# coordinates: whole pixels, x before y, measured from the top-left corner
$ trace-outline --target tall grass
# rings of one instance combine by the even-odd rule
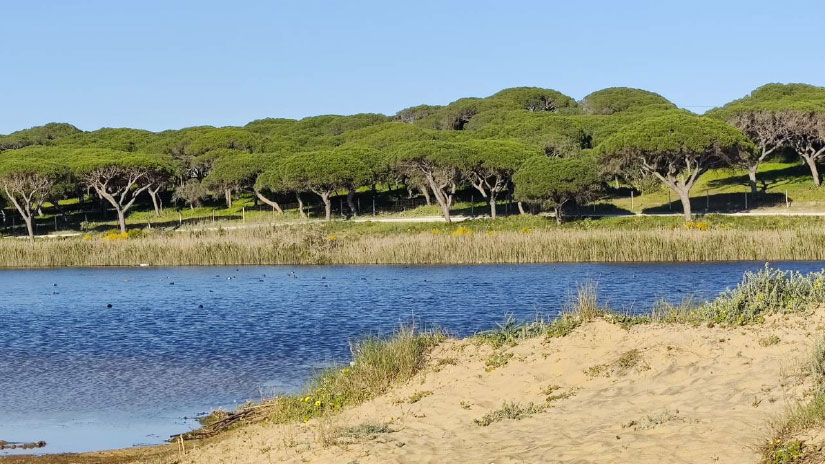
[[[442,264],[577,262],[609,262],[755,260],[825,260],[825,228],[802,228],[791,230],[719,230],[699,231],[682,229],[618,230],[588,230],[560,228],[538,230],[490,231],[479,230],[471,226],[445,233],[431,230],[422,231],[420,226],[403,229],[398,228],[372,234],[359,227],[348,229],[336,226],[312,225],[271,226],[252,229],[179,232],[152,232],[136,239],[108,240],[99,235],[58,239],[41,239],[32,244],[16,239],[0,239],[0,267],[108,266],[149,264],[155,265],[368,264]]]
[[[324,370],[309,382],[303,393],[299,395],[284,395],[257,405],[248,405],[233,413],[219,411],[201,420],[203,428],[184,435],[188,438],[205,438],[240,423],[268,420],[274,423],[287,423],[328,416],[338,412],[347,406],[355,405],[384,393],[392,386],[410,379],[422,368],[431,349],[445,338],[439,331],[420,332],[411,327],[402,327],[390,337],[369,337],[351,345],[352,361],[349,366],[337,366]]]
[[[770,464],[821,462],[825,459],[825,450],[808,447],[805,441],[798,439],[808,431],[825,426],[825,337],[820,337],[816,343],[808,367],[809,372],[813,381],[813,390],[809,399],[805,402],[791,405],[783,419],[774,424],[770,438],[763,443],[762,447],[763,463]]]
[[[599,304],[596,282],[586,282],[580,285],[562,313],[554,319],[538,319],[526,322],[519,322],[509,315],[497,329],[481,332],[475,337],[496,347],[515,344],[522,340],[539,336],[544,336],[549,338],[566,336],[583,324],[600,318],[609,322],[627,326],[649,323],[685,323],[689,324],[714,323],[732,326],[760,323],[768,316],[773,314],[802,313],[825,303],[825,270],[804,275],[798,272],[777,270],[767,266],[758,272],[747,272],[740,283],[735,288],[725,291],[712,301],[698,302],[690,299],[676,305],[660,301],[649,314],[634,315],[616,312]],[[825,392],[825,341],[819,346],[815,363]]]

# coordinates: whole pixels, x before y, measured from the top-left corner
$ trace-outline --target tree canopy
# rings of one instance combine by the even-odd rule
[[[549,158],[545,156],[536,156],[526,161],[513,177],[516,185],[515,196],[519,201],[544,204],[553,208],[557,222],[561,223],[563,218],[564,206],[570,202],[584,202],[592,200],[600,189],[600,179],[595,160],[585,156],[573,158]]]
[[[807,165],[810,170],[814,184],[819,186],[821,182],[817,164],[825,155],[825,88],[802,84],[768,84],[754,90],[749,95],[708,112],[708,116],[720,119],[740,129],[759,147],[760,153],[747,164],[752,191],[756,191],[756,170],[760,162],[780,148],[786,147],[794,150]]]
[[[759,164],[775,153],[796,153],[810,170],[814,183],[819,184],[819,165],[825,157],[825,88],[802,84],[768,84],[701,117],[679,108],[657,93],[620,86],[596,91],[578,101],[554,89],[515,86],[484,97],[461,98],[447,104],[423,104],[406,108],[391,116],[370,113],[314,116],[300,119],[266,118],[252,121],[242,127],[201,126],[158,132],[125,128],[104,128],[85,132],[69,124],[52,123],[0,136],[0,160],[18,167],[5,179],[28,177],[27,190],[36,186],[23,165],[59,166],[66,172],[43,190],[49,204],[90,189],[117,211],[121,229],[131,205],[146,192],[159,216],[165,199],[180,199],[195,207],[209,194],[229,204],[248,194],[278,211],[285,195],[295,195],[303,214],[303,197],[312,192],[323,203],[326,217],[331,218],[332,196],[345,197],[351,213],[358,214],[357,200],[385,189],[394,197],[399,183],[411,198],[420,191],[428,203],[434,197],[448,222],[456,195],[470,196],[474,190],[489,202],[491,216],[496,216],[496,203],[509,192],[519,192],[518,198],[559,208],[571,200],[559,197],[557,187],[541,193],[519,185],[519,179],[533,186],[549,186],[535,175],[525,173],[523,166],[532,166],[539,170],[551,166],[571,173],[587,162],[632,184],[661,182],[678,193],[687,214],[690,218],[689,192],[699,177],[710,168],[735,167],[747,169],[753,193]],[[550,163],[549,159],[571,159],[570,163]],[[583,202],[587,195],[569,197]]]
[[[602,115],[610,115],[627,111],[632,111],[663,109],[676,109],[675,105],[665,98],[656,93],[644,90],[624,87],[613,87],[594,92],[583,98],[580,105],[585,114]]]
[[[689,193],[698,178],[710,169],[729,166],[754,153],[755,147],[740,131],[717,120],[680,113],[645,119],[618,132],[597,147],[603,165],[614,172],[633,170],[654,176],[679,195],[686,219],[691,220],[691,206],[689,200]]]
[[[0,151],[14,149],[18,149],[33,145],[51,145],[58,139],[76,134],[82,132],[77,128],[71,124],[63,123],[49,123],[42,126],[38,126],[14,132],[7,135],[0,135]]]
[[[33,223],[33,214],[39,210],[43,203],[51,197],[56,186],[69,177],[70,173],[67,167],[51,160],[47,157],[29,156],[36,153],[22,151],[0,157],[0,187],[2,193],[15,208],[24,220],[29,238],[33,241],[35,234]]]

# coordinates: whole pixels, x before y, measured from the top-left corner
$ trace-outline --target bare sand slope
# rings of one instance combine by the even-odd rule
[[[224,439],[189,450],[184,463],[269,463],[273,462],[366,463],[434,463],[457,462],[494,463],[732,463],[759,462],[758,446],[768,435],[770,419],[780,417],[788,405],[802,398],[808,386],[802,365],[807,362],[816,334],[825,329],[825,311],[805,318],[778,317],[758,326],[734,329],[667,325],[636,326],[628,330],[603,321],[588,323],[564,338],[529,340],[497,351],[499,364],[511,354],[505,365],[493,368],[487,365],[493,348],[466,340],[451,340],[437,347],[426,369],[413,380],[386,395],[334,417],[291,426],[253,425],[228,433]],[[547,407],[519,420],[505,419],[481,427],[473,421],[501,407],[506,401]],[[374,427],[351,429],[363,423]]]

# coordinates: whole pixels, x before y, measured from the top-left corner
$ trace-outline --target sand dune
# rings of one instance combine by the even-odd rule
[[[427,367],[415,379],[381,397],[333,417],[290,426],[257,424],[227,433],[223,439],[189,449],[183,463],[256,463],[291,462],[346,463],[433,463],[456,462],[511,463],[598,463],[613,462],[654,463],[732,463],[759,462],[758,446],[768,437],[770,420],[780,417],[790,404],[802,399],[809,385],[801,365],[807,361],[816,334],[823,329],[823,310],[807,318],[774,317],[762,325],[742,328],[694,327],[679,325],[644,325],[628,329],[603,321],[588,323],[566,337],[547,340],[538,338],[496,351],[499,366],[487,365],[495,350],[469,340],[450,340],[437,347]],[[474,421],[500,408],[507,401],[526,407],[532,402],[534,411],[519,419],[505,419],[482,426]]]

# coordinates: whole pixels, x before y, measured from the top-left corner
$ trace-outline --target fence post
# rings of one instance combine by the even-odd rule
[[[789,203],[787,190],[785,190],[784,195],[785,193],[785,198],[786,208],[789,208]]]
[[[475,195],[471,194],[471,216],[474,216],[474,196]]]
[[[706,214],[709,210],[709,189],[706,189]]]
[[[182,214],[179,210],[179,227],[182,226]]]
[[[745,192],[744,198],[745,204],[745,209],[747,212],[748,208],[748,192]]]
[[[631,192],[631,213],[634,209],[634,193],[632,189]]]
[[[242,207],[242,223],[245,223],[245,207],[246,206]]]
[[[372,204],[373,216],[376,216],[376,206],[375,197],[373,196],[372,200]]]

